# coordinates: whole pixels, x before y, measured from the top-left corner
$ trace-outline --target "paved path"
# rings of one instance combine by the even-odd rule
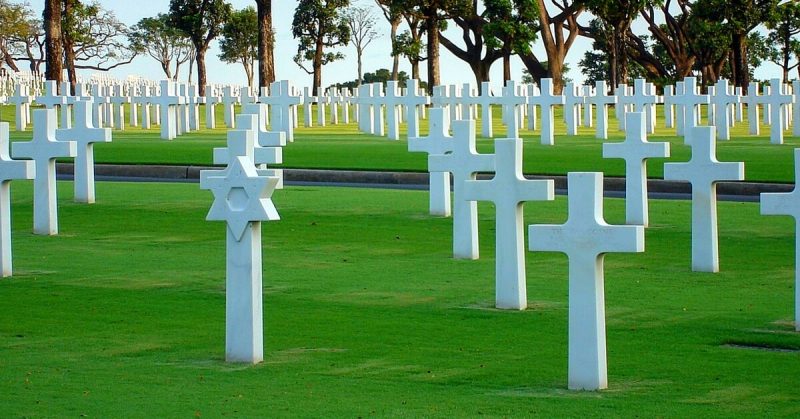
[[[287,185],[309,185],[414,189],[426,190],[428,186],[428,174],[419,172],[395,172],[297,169],[284,169],[285,181]],[[94,166],[97,180],[153,182],[199,182],[199,171],[212,167],[194,166],[141,165],[118,165],[98,164]],[[795,188],[793,184],[744,182],[722,182],[717,185],[720,199],[747,201],[758,201],[760,192],[790,192]],[[663,198],[686,199],[691,193],[690,183],[652,179],[647,182],[650,195],[655,198]],[[607,177],[603,180],[607,196],[624,196],[625,178]],[[556,191],[566,192],[566,176],[525,176],[531,179],[554,179]],[[73,164],[59,163],[56,168],[60,179],[71,179],[73,172]]]

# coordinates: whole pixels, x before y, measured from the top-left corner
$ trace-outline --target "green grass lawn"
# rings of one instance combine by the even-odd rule
[[[800,334],[793,332],[794,224],[788,217],[761,217],[756,203],[719,203],[721,274],[690,272],[690,204],[685,201],[653,201],[645,254],[608,254],[605,269],[608,334],[609,390],[601,392],[567,391],[567,258],[557,253],[527,253],[529,310],[518,312],[494,310],[494,215],[491,205],[480,205],[481,259],[473,262],[451,259],[451,220],[427,216],[427,193],[415,191],[290,187],[273,196],[283,220],[263,225],[265,340],[265,363],[255,366],[224,364],[224,223],[203,221],[213,197],[195,184],[98,183],[98,204],[88,206],[71,203],[71,183],[59,183],[61,235],[45,237],[31,235],[31,192],[29,182],[13,183],[14,277],[0,280],[0,417],[192,417],[450,417],[607,417],[800,416]],[[565,222],[566,198],[527,205],[526,223]],[[607,221],[620,224],[624,217],[624,202],[606,199]]]
[[[299,117],[301,127],[296,130],[296,141],[285,148],[283,168],[302,168],[411,171],[426,171],[427,165],[426,153],[408,153],[404,124],[400,142],[357,132],[356,123],[322,127],[302,128],[302,108]],[[222,108],[217,107],[217,129],[189,133],[171,141],[160,141],[157,127],[147,130],[135,127],[113,132],[114,143],[96,145],[96,163],[211,165],[211,148],[224,146],[226,132],[222,120]],[[624,164],[621,159],[602,159],[602,141],[594,138],[594,128],[581,128],[578,136],[567,137],[559,108],[556,117],[556,146],[541,146],[538,131],[520,130],[525,142],[524,169],[526,173],[563,175],[570,171],[602,171],[608,176],[624,176]],[[761,126],[762,135],[755,137],[747,135],[748,125],[744,122],[736,125],[732,130],[732,140],[718,143],[718,158],[722,161],[744,161],[746,181],[794,183],[793,148],[800,146],[800,139],[789,135],[792,131],[787,131],[784,145],[769,145],[769,126]],[[670,130],[663,128],[663,121],[659,118],[656,133],[649,137],[650,141],[670,141],[673,155],[668,161],[688,161],[691,150]],[[617,130],[612,110],[609,122],[609,141],[622,141],[625,134]],[[663,174],[662,164],[666,159],[653,159],[649,169],[650,177],[661,178]],[[505,131],[500,121],[500,111],[498,107],[494,112],[493,128],[496,135],[502,136]],[[478,139],[478,152],[493,153],[493,141],[489,139]],[[6,106],[2,114],[5,121],[13,117],[13,107]],[[12,133],[12,140],[29,139],[31,133]],[[422,120],[421,133],[427,136],[427,120]],[[205,112],[201,110],[201,127],[205,126]],[[480,122],[476,129],[480,136]]]

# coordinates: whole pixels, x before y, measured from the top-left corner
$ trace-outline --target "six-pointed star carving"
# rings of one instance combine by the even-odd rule
[[[280,219],[276,209],[270,198],[278,181],[275,177],[260,176],[251,160],[244,156],[237,156],[224,170],[202,171],[201,176],[201,188],[211,190],[215,198],[206,220],[226,221],[228,227],[238,242],[242,239],[250,221],[271,221]]]

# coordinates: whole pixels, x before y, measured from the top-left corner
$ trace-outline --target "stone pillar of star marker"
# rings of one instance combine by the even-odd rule
[[[784,110],[784,106],[793,103],[794,96],[782,93],[782,83],[780,79],[774,78],[771,81],[769,94],[763,97],[763,101],[769,108],[771,124],[770,125],[770,140],[772,144],[783,144],[783,132],[785,127],[783,114]]]
[[[414,138],[419,136],[419,122],[420,116],[417,108],[427,106],[430,102],[430,98],[426,95],[420,93],[419,85],[419,81],[415,79],[407,81],[407,87],[405,95],[400,99],[400,103],[407,109],[407,138]]]
[[[673,128],[675,124],[674,109],[674,104],[672,100],[675,91],[675,87],[671,85],[665,85],[664,88],[664,110],[665,128]]]
[[[731,104],[735,104],[739,102],[739,96],[730,93],[727,79],[719,79],[714,90],[714,94],[711,98],[712,105],[708,107],[715,107],[714,120],[714,124],[716,128],[718,140],[730,140],[730,124],[731,122],[729,108]]]
[[[578,106],[584,102],[584,97],[580,96],[577,90],[580,87],[569,81],[564,88],[564,96],[565,100],[564,107],[564,121],[566,125],[566,134],[572,136],[577,135],[579,114]]]
[[[553,93],[553,81],[549,78],[541,79],[540,96],[529,97],[529,101],[533,101],[541,107],[541,144],[546,145],[554,145],[554,105],[563,105],[565,100],[563,95]]]
[[[271,200],[271,196],[277,182],[276,178],[260,175],[253,163],[254,132],[249,130],[229,130],[228,135],[228,166],[223,170],[201,170],[200,188],[213,191],[214,201],[206,219],[226,221],[226,337],[225,354],[226,362],[257,363],[263,361],[262,252],[261,237],[261,221],[279,220],[279,216]]]
[[[26,142],[16,142],[12,144],[12,155],[17,158],[26,158],[35,161],[34,198],[33,233],[41,235],[58,235],[58,224],[55,162],[57,158],[76,156],[76,143],[72,141],[64,142],[55,140],[55,132],[57,124],[55,111],[51,109],[38,109],[33,112],[34,121],[32,141]]]
[[[373,83],[372,94],[369,103],[373,110],[373,121],[371,134],[381,137],[385,135],[384,124],[384,109],[383,102],[384,100],[383,87],[382,83],[377,82]]]
[[[443,155],[429,155],[428,171],[441,172],[450,172],[453,176],[454,201],[453,206],[453,251],[455,259],[477,259],[479,255],[478,227],[477,218],[477,205],[476,201],[464,199],[464,182],[468,180],[474,180],[477,172],[491,172],[495,170],[495,162],[494,155],[478,154],[475,149],[475,120],[467,121],[453,121],[453,148],[451,153]]]
[[[112,142],[112,133],[110,128],[93,128],[91,118],[91,100],[80,100],[75,102],[74,108],[75,112],[75,122],[72,128],[56,130],[55,135],[56,140],[64,142],[69,141],[76,143],[76,153],[74,164],[74,196],[75,202],[91,204],[95,202],[95,183],[93,149],[95,143]]]
[[[603,144],[603,158],[621,158],[625,160],[626,170],[625,186],[626,224],[633,225],[641,225],[645,227],[649,225],[647,175],[646,161],[650,158],[665,158],[670,156],[670,143],[664,142],[651,143],[647,141],[646,124],[646,116],[640,112],[628,112],[626,116],[626,138],[623,142]]]
[[[583,91],[582,95],[584,98],[584,105],[583,112],[584,110],[583,121],[583,127],[593,127],[593,115],[592,104],[589,99],[593,96],[593,90],[592,86],[587,85],[582,87]]]
[[[787,215],[793,217],[795,222],[795,279],[794,298],[795,302],[794,319],[795,331],[800,332],[800,190],[796,187],[792,192],[784,193],[762,193],[760,198],[761,202],[761,215]],[[795,176],[795,185],[800,181],[800,148],[794,150]]]
[[[527,298],[523,215],[523,203],[529,201],[554,200],[554,182],[550,180],[533,180],[525,179],[522,172],[522,156],[523,146],[521,138],[495,139],[495,160],[496,172],[491,180],[469,180],[465,182],[463,200],[490,201],[494,203],[496,210],[495,220],[496,250],[495,292],[496,308],[522,310],[527,309]]]
[[[618,103],[616,95],[608,95],[605,81],[596,81],[596,85],[594,91],[594,95],[588,97],[586,106],[589,107],[593,104],[596,109],[596,115],[595,134],[597,139],[607,139],[608,115],[608,110],[607,105]]]
[[[400,140],[400,114],[399,109],[402,104],[402,97],[399,90],[399,85],[397,81],[388,81],[386,85],[386,91],[383,101],[386,108],[387,128],[387,136],[389,140]]]
[[[561,225],[529,225],[529,250],[534,251],[553,251],[566,253],[569,263],[568,388],[572,390],[600,390],[608,387],[604,289],[604,254],[614,252],[644,252],[644,228],[640,226],[618,226],[606,224],[603,216],[603,173],[587,173],[573,172],[568,174],[568,221]]]
[[[430,156],[447,154],[453,150],[453,140],[449,133],[450,122],[448,113],[443,108],[435,107],[430,109],[429,126],[429,134],[425,137],[408,137],[408,152],[425,152]],[[450,171],[435,171],[430,168],[430,157],[429,159],[429,211],[431,215],[449,217],[451,213]]]
[[[32,103],[33,99],[29,92],[29,86],[19,83],[15,86],[15,94],[8,98],[8,102],[15,105],[15,127],[16,131],[25,131],[30,120],[30,104]]]
[[[11,217],[10,181],[20,179],[34,179],[35,171],[35,162],[28,160],[12,160],[9,154],[9,124],[6,122],[0,122],[0,271],[3,277],[7,277],[12,276],[13,272],[12,262]]]
[[[529,99],[528,101],[527,112],[528,113],[527,118],[528,123],[527,127],[529,131],[534,131],[537,129],[538,109],[537,100],[532,98],[540,96],[539,88],[533,83],[527,85],[527,95]]]
[[[231,129],[235,129],[235,120],[234,116],[235,112],[235,105],[239,103],[240,99],[239,97],[235,92],[233,86],[226,86],[223,90],[222,96],[222,100],[224,119],[225,126]]]
[[[664,163],[664,180],[684,180],[690,182],[692,186],[692,270],[699,272],[718,272],[719,268],[716,184],[721,181],[739,181],[744,179],[744,163],[738,162],[719,162],[716,158],[716,140],[713,126],[687,128],[685,140],[692,150],[691,161],[683,163]]]
[[[519,126],[520,122],[518,109],[527,105],[528,100],[527,95],[519,94],[516,84],[514,80],[508,80],[502,91],[502,96],[497,98],[497,103],[502,106],[502,120],[506,127],[506,136],[509,138],[517,138],[519,135]]]
[[[747,95],[743,96],[741,101],[747,105],[747,116],[749,128],[749,134],[758,136],[760,133],[760,127],[759,106],[762,102],[762,98],[759,94],[759,82],[750,82]]]

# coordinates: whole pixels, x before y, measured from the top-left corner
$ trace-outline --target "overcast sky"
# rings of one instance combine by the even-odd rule
[[[291,80],[297,86],[311,86],[311,77],[296,65],[292,59],[296,52],[297,44],[291,34],[291,22],[297,0],[278,0],[273,2],[273,18],[276,34],[275,62],[277,78]],[[119,20],[130,26],[144,18],[167,12],[169,7],[169,0],[99,0],[100,5],[114,12]],[[355,0],[356,3],[374,8],[381,37],[375,40],[365,51],[364,62],[364,72],[371,72],[381,68],[391,68],[389,26],[372,0]],[[246,84],[246,77],[240,64],[224,64],[217,58],[218,52],[216,40],[206,58],[209,82],[235,84]],[[354,80],[356,76],[356,65],[354,47],[349,46],[338,49],[346,55],[345,59],[323,67],[323,85]],[[475,84],[474,77],[469,67],[441,47],[441,79],[444,84],[469,82]],[[147,55],[136,58],[132,64],[115,69],[111,74],[121,78],[133,74],[152,79],[160,79],[164,77],[158,63]],[[585,51],[592,46],[588,40],[579,37],[567,57],[567,61],[572,69],[569,76],[578,81],[583,79],[577,64]],[[780,77],[778,66],[767,64],[755,72],[757,78]],[[502,63],[499,59],[492,68],[492,84],[498,87],[502,84]],[[524,67],[518,58],[512,58],[512,77],[519,80]],[[254,0],[228,0],[236,10],[256,4]],[[42,0],[30,0],[36,13],[40,13],[43,6]],[[405,59],[401,59],[401,69],[410,74],[410,66]],[[541,58],[545,55],[538,42],[534,49]],[[185,64],[181,70],[181,79],[185,80],[188,74]],[[460,40],[460,31],[450,37],[455,41]],[[425,66],[423,62],[421,77],[426,80]],[[196,70],[193,77],[196,82]]]

